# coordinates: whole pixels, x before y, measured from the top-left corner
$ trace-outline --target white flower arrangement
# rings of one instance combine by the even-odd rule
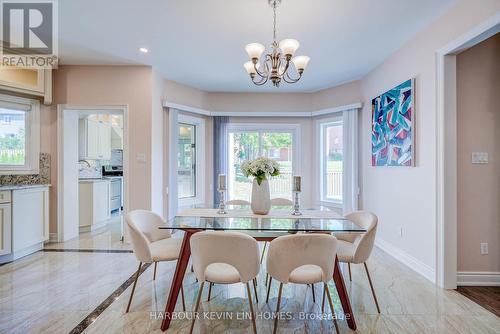
[[[241,165],[241,169],[243,173],[246,177],[252,176],[256,178],[258,184],[260,185],[262,181],[272,176],[276,176],[280,175],[279,164],[274,160],[269,159],[264,157],[260,157],[254,160],[245,160]]]

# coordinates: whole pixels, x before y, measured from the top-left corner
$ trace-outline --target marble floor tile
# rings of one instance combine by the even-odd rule
[[[175,262],[158,264],[156,281],[152,280],[154,266],[149,266],[139,278],[130,313],[124,313],[131,291],[131,285],[120,295],[112,295],[125,282],[132,276],[137,268],[137,261],[132,253],[52,252],[42,251],[6,265],[0,266],[0,333],[70,333],[83,319],[91,319],[83,333],[161,333],[161,312],[164,308],[175,267]],[[352,265],[352,282],[344,272],[345,282],[355,314],[358,327],[355,333],[446,333],[499,333],[500,318],[455,291],[442,290],[380,250],[375,249],[368,263],[382,313],[377,313],[363,265]],[[207,302],[208,284],[203,292],[200,310],[209,314],[231,314],[233,319],[196,320],[195,333],[248,333],[252,331],[251,321],[247,318],[235,318],[237,314],[245,315],[249,308],[245,288],[242,284],[226,285],[216,285],[212,288],[211,301]],[[321,315],[322,288],[319,283],[315,288],[316,304],[312,299],[312,288],[302,285],[287,284],[284,289],[281,310],[292,318],[279,320],[279,333],[334,333],[332,320],[317,320]],[[53,249],[110,249],[126,250],[131,247],[120,243],[117,225],[82,235],[76,240],[47,246]],[[258,278],[258,292],[259,302],[253,304],[258,315],[257,323],[258,333],[271,333],[274,321],[269,317],[276,307],[279,283],[273,282],[269,303],[265,303],[265,273],[264,265]],[[186,308],[192,310],[199,287],[193,273],[187,272],[184,282]],[[188,333],[191,320],[172,320],[168,333]],[[94,318],[92,312],[112,294],[110,305]],[[337,313],[342,315],[339,299],[332,282],[330,288]],[[341,333],[351,333],[344,320],[338,320]],[[182,313],[182,303],[180,297],[175,309],[182,315],[191,315]]]

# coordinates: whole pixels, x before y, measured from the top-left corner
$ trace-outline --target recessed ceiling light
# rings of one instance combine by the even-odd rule
[[[140,47],[139,50],[140,52],[144,53],[148,53],[149,50],[148,49],[144,47]]]

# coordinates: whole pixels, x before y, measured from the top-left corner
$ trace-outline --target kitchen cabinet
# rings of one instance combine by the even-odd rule
[[[110,181],[105,179],[98,179],[94,180],[80,180],[79,185],[79,228],[80,232],[86,232],[94,230],[105,225],[111,217],[111,207],[110,203],[111,193]]]
[[[0,247],[0,263],[10,262],[43,249],[44,242],[49,240],[49,187],[45,185],[38,186],[28,185],[26,186],[12,186],[9,190],[0,190],[0,232],[1,236]],[[4,189],[9,187],[1,187]]]
[[[111,156],[111,127],[108,121],[91,118],[83,118],[79,120],[79,155],[80,159],[91,160],[110,160]]]
[[[11,245],[11,214],[10,191],[1,191],[0,194],[0,255],[10,254],[12,250]]]
[[[52,102],[52,70],[48,69],[14,68],[4,67],[0,69],[0,90],[9,91],[11,92],[43,97],[43,103],[49,106]]]
[[[110,201],[110,208],[111,212],[118,210],[121,210],[122,204],[122,177],[109,177],[111,183],[110,187],[111,191],[110,196],[111,196]]]

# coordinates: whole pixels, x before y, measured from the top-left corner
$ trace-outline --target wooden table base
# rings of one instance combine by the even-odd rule
[[[195,233],[201,231],[196,229],[186,229],[175,271],[171,287],[166,304],[162,323],[161,330],[165,331],[169,328],[171,320],[179,294],[190,257],[191,256],[190,241],[191,236]],[[336,256],[333,277],[347,322],[350,329],[356,330],[356,324],[342,274],[340,271],[338,259]],[[256,241],[271,241],[275,237],[256,237]]]

